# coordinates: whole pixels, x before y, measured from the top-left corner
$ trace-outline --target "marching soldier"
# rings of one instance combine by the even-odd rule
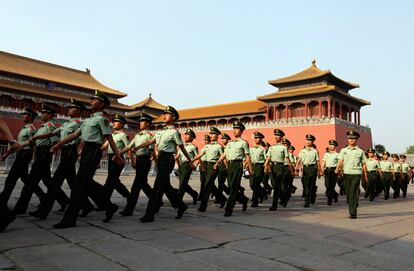
[[[81,155],[79,168],[71,192],[69,206],[64,215],[63,219],[52,227],[57,229],[75,227],[79,212],[80,207],[84,204],[89,196],[101,207],[105,208],[105,218],[102,222],[109,222],[119,206],[112,204],[106,193],[104,188],[92,179],[100,163],[102,155],[101,146],[106,138],[114,152],[114,160],[120,165],[124,164],[122,157],[118,154],[118,149],[112,137],[112,132],[108,120],[103,114],[103,110],[109,106],[110,102],[107,96],[100,91],[96,91],[94,96],[91,97],[91,109],[93,113],[90,118],[86,119],[80,128],[53,146],[50,151],[55,152],[67,143],[72,141],[81,136],[84,143]]]
[[[189,180],[192,173],[192,169],[190,163],[186,159],[185,155],[180,151],[176,157],[177,163],[179,167],[179,186],[178,195],[181,200],[183,199],[185,193],[188,193],[193,198],[193,202],[194,206],[197,203],[198,193],[194,190],[192,188],[189,184]],[[198,154],[198,148],[192,142],[196,137],[195,132],[191,129],[187,129],[184,135],[184,146],[188,153],[192,159]]]
[[[367,189],[367,195],[369,199],[369,201],[374,201],[372,200],[376,197],[378,174],[380,170],[380,165],[378,161],[374,158],[375,154],[375,150],[371,148],[370,147],[367,151],[368,155],[368,159],[366,161],[367,172],[368,176]]]
[[[295,194],[297,187],[293,184],[294,178],[297,174],[296,170],[297,158],[294,154],[295,150],[295,147],[292,145],[291,144],[288,148],[289,159],[291,162],[292,166],[294,170],[294,171],[291,177],[290,178],[291,194]]]
[[[51,175],[50,166],[53,156],[49,148],[58,140],[55,136],[35,140],[36,147],[35,158],[33,163],[26,183],[23,187],[20,197],[15,206],[15,214],[23,214],[26,212],[32,196],[41,179],[48,189],[50,189],[54,186]],[[57,112],[52,108],[44,103],[41,112],[41,118],[43,122],[42,126],[35,132],[35,137],[52,132],[57,129],[53,123],[52,118]],[[60,187],[56,194],[56,198],[61,206],[61,210],[63,211],[68,203],[69,199]],[[31,144],[33,141],[30,140],[22,145],[22,148]]]
[[[316,181],[317,177],[321,175],[319,156],[318,152],[314,146],[314,142],[316,139],[313,135],[309,134],[305,136],[307,141],[305,148],[301,150],[298,156],[297,169],[298,171],[299,166],[303,165],[304,192],[305,199],[305,203],[304,207],[306,208],[310,207],[310,204],[315,204],[316,194]]]
[[[379,153],[375,153],[374,158],[378,163],[379,165],[379,169],[376,175],[376,191],[375,196],[379,196],[383,190],[383,185],[381,179],[382,174],[381,170],[381,166],[380,163],[382,159]]]
[[[235,139],[228,143],[226,147],[225,151],[214,165],[214,170],[217,170],[220,164],[224,159],[228,159],[228,182],[230,190],[230,194],[226,204],[224,216],[231,216],[236,202],[237,201],[243,205],[242,210],[246,211],[248,202],[248,198],[244,194],[241,188],[241,179],[243,175],[243,159],[245,158],[248,166],[249,176],[254,175],[250,157],[249,145],[246,140],[241,139],[241,135],[242,135],[245,128],[244,124],[238,121],[233,123],[233,132]]]
[[[337,175],[343,169],[346,193],[349,210],[349,219],[357,219],[357,212],[360,182],[362,176],[365,182],[367,181],[368,177],[367,177],[366,158],[364,151],[357,146],[357,141],[360,136],[357,132],[351,130],[347,132],[348,142],[348,147],[341,149],[339,156],[339,160],[336,171]]]
[[[174,122],[179,119],[179,113],[171,106],[167,106],[164,111],[165,128],[157,133],[154,138],[135,147],[136,150],[156,144],[158,152],[157,164],[158,172],[154,184],[153,195],[149,200],[144,216],[139,219],[144,223],[154,221],[154,215],[159,209],[164,192],[174,208],[178,209],[176,219],[181,218],[187,208],[186,204],[180,199],[173,188],[170,183],[170,174],[174,167],[174,156],[178,146],[189,162],[191,169],[195,168],[190,156],[184,147],[180,133],[174,127]]]
[[[288,152],[287,147],[282,145],[282,140],[285,135],[283,131],[279,129],[275,129],[274,132],[275,140],[275,144],[269,147],[266,156],[265,167],[266,171],[271,173],[271,179],[273,190],[273,201],[269,211],[276,211],[278,207],[279,198],[281,193],[281,188],[283,180],[284,174],[284,165],[286,161],[290,165],[289,155]]]
[[[329,146],[322,160],[322,170],[324,173],[325,179],[326,195],[328,199],[328,205],[332,205],[332,201],[337,202],[338,200],[338,193],[334,190],[337,182],[337,175],[335,172],[338,162],[338,154],[335,149],[339,144],[334,140],[329,140]]]
[[[207,167],[207,162],[206,157],[205,155],[200,158],[199,168],[200,174],[200,188],[199,193],[198,200],[201,200],[204,187],[206,183]],[[201,151],[201,153],[207,151],[210,145],[211,139],[210,135],[206,134],[204,136],[204,141],[205,145]]]
[[[104,143],[101,149],[103,150],[108,149],[108,175],[104,187],[108,197],[111,198],[113,191],[115,190],[122,196],[127,199],[129,198],[130,194],[127,188],[122,183],[120,180],[120,176],[125,165],[120,165],[116,163],[113,159],[114,155],[114,151],[109,145],[108,141]],[[112,122],[114,133],[113,131],[112,137],[118,149],[118,150],[122,150],[129,144],[129,140],[127,135],[123,129],[126,122],[125,118],[119,114],[115,114]]]
[[[79,139],[67,143],[61,148],[59,164],[53,176],[52,183],[52,187],[48,189],[47,194],[44,201],[42,202],[37,210],[33,212],[29,212],[30,215],[45,220],[52,209],[58,193],[65,179],[71,189],[73,187],[73,183],[76,176],[76,164],[78,157],[78,147],[80,143]],[[78,101],[72,99],[67,107],[70,120],[61,125],[59,128],[48,133],[37,135],[31,138],[32,141],[48,138],[60,135],[60,138],[63,139],[80,128],[82,124],[80,117],[82,111],[86,109],[84,105]],[[95,208],[93,206],[88,199],[83,207],[82,216],[85,216]]]
[[[228,160],[224,160],[224,162],[220,164],[220,166],[218,172],[218,189],[217,193],[219,194],[223,194],[223,192],[229,195],[230,191],[229,187],[226,184],[226,180],[228,175],[227,166],[228,168],[227,161]],[[224,150],[229,142],[230,142],[231,138],[228,134],[224,133],[222,133],[221,140]],[[216,198],[215,204],[219,204],[218,200]]]
[[[272,190],[272,186],[269,184],[269,180],[271,176],[270,172],[266,171],[266,168],[265,171],[263,181],[263,186],[269,196],[271,195]],[[264,146],[266,150],[266,155],[271,145],[267,142],[264,142]]]
[[[132,216],[133,212],[135,209],[141,189],[145,194],[149,200],[152,196],[152,189],[148,182],[148,174],[151,168],[151,156],[156,163],[157,157],[154,149],[154,145],[151,145],[147,148],[141,148],[132,153],[131,149],[154,138],[154,135],[148,131],[153,119],[151,116],[143,112],[140,116],[139,121],[139,131],[132,140],[129,145],[124,148],[120,153],[120,156],[129,151],[132,167],[135,168],[136,174],[132,185],[130,194],[127,200],[127,204],[124,209],[125,210],[119,212],[123,216]]]
[[[250,153],[251,161],[253,168],[254,175],[250,177],[250,186],[253,192],[252,198],[252,202],[251,207],[258,207],[259,198],[263,199],[264,195],[268,193],[262,188],[261,183],[263,182],[264,174],[264,163],[266,159],[266,150],[262,143],[264,136],[261,132],[254,132],[255,145],[251,147],[249,151]]]
[[[406,162],[406,155],[402,154],[401,156],[400,154],[400,162],[402,167],[401,171],[402,171],[401,181],[400,185],[403,196],[403,198],[406,198],[407,193],[407,189],[409,182],[409,172],[411,167],[409,163]]]
[[[216,178],[218,174],[218,170],[214,169],[214,166],[220,157],[223,153],[223,147],[217,142],[218,136],[222,133],[215,127],[210,127],[210,132],[211,142],[207,149],[203,149],[203,150],[200,154],[193,158],[193,161],[200,159],[204,154],[206,157],[206,164],[207,168],[206,181],[202,193],[201,202],[198,211],[202,212],[206,211],[210,194],[214,195],[216,200],[220,203],[220,208],[224,207],[226,200],[225,196],[222,194],[218,194],[218,189],[214,183]]]
[[[295,172],[292,161],[293,161],[293,156],[289,151],[289,147],[291,146],[291,142],[286,138],[285,137],[282,141],[282,145],[286,147],[288,150],[288,156],[290,163],[289,163],[285,161],[284,166],[284,174],[281,189],[280,201],[279,203],[284,207],[286,207],[291,197],[293,190],[293,177]]]
[[[391,187],[392,187],[394,191],[393,196],[394,199],[399,198],[400,194],[400,190],[401,174],[401,165],[399,161],[399,156],[396,154],[392,154],[393,161],[393,165],[394,177],[391,183]]]
[[[393,165],[391,161],[388,161],[389,156],[389,152],[385,151],[383,154],[383,159],[380,163],[381,171],[382,173],[381,180],[384,191],[384,199],[387,200],[389,199],[389,194],[391,183],[394,177],[393,178],[394,173],[393,169]]]
[[[3,190],[0,195],[0,200],[1,204],[7,204],[13,191],[17,181],[20,178],[23,183],[26,183],[28,176],[28,168],[33,156],[33,146],[30,144],[17,151],[15,159],[11,167],[7,177],[5,181]],[[37,117],[37,113],[30,108],[26,107],[22,113],[22,117],[24,124],[18,135],[17,142],[21,145],[28,141],[36,132],[35,126],[33,124],[34,119]],[[41,188],[37,185],[34,189],[34,192],[41,202],[44,198],[45,194]],[[7,153],[7,155],[11,154],[14,150]],[[2,159],[3,161],[6,157],[6,154]]]

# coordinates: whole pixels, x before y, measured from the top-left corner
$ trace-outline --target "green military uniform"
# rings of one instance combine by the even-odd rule
[[[158,150],[158,156],[157,163],[158,173],[154,182],[153,195],[149,200],[144,217],[140,218],[142,222],[149,222],[154,220],[154,214],[159,210],[164,192],[174,208],[178,208],[177,218],[181,218],[182,215],[187,208],[183,201],[178,196],[170,182],[170,174],[174,167],[175,162],[174,159],[174,155],[178,146],[183,144],[180,133],[175,129],[173,125],[168,125],[162,130],[157,132],[155,136],[156,145]],[[172,107],[168,106],[165,111],[165,113],[174,114],[178,120],[178,113]]]
[[[100,163],[102,155],[101,147],[104,142],[105,136],[111,135],[112,131],[108,119],[104,116],[103,112],[94,112],[89,118],[84,121],[79,129],[81,136],[81,138],[84,143],[80,160],[80,164],[71,193],[69,206],[64,215],[62,221],[54,225],[55,228],[75,227],[78,218],[79,210],[86,201],[89,195],[99,207],[105,209],[106,218],[104,222],[109,221],[112,217],[113,213],[117,210],[117,206],[112,204],[103,186],[97,183],[92,179]],[[95,96],[90,99],[104,99],[105,96],[100,92],[96,92]]]
[[[179,156],[179,160],[180,164],[179,169],[179,188],[178,195],[180,199],[183,199],[183,197],[186,192],[192,196],[193,200],[193,204],[196,204],[198,196],[198,194],[189,184],[189,180],[191,176],[192,172],[192,169],[189,163],[184,154],[180,150]],[[190,155],[191,159],[198,155],[198,148],[192,143],[186,143],[185,142],[184,147],[189,155]],[[192,132],[191,135],[194,135],[193,139],[194,137],[195,139],[195,133],[191,130],[189,129],[188,133]]]
[[[360,182],[363,171],[363,165],[365,164],[366,158],[364,151],[357,146],[353,147],[348,146],[342,149],[339,154],[339,160],[343,160],[343,170],[344,176],[345,188],[349,210],[350,218],[356,218],[357,212]],[[355,132],[352,132],[353,135]]]
[[[122,212],[122,215],[127,216],[131,216],[136,206],[139,196],[141,190],[145,193],[148,199],[152,197],[152,189],[148,182],[148,174],[150,170],[151,166],[151,156],[154,150],[154,145],[150,145],[149,147],[137,149],[135,153],[135,166],[136,164],[135,170],[136,174],[132,185],[130,195],[127,200],[127,204]],[[136,134],[128,146],[131,148],[136,147],[144,143],[153,139],[154,135],[148,131],[144,130]],[[140,119],[140,121],[146,120],[150,121],[153,119],[149,116],[143,114]]]
[[[273,189],[273,200],[272,205],[268,210],[276,210],[278,206],[279,199],[281,195],[281,191],[284,174],[284,164],[286,160],[289,156],[288,152],[287,147],[282,145],[281,143],[277,143],[277,144],[270,146],[266,154],[266,158],[270,158],[271,164],[271,181]]]
[[[32,145],[28,145],[17,152],[15,159],[5,180],[3,190],[0,195],[0,204],[8,206],[7,204],[14,189],[18,179],[20,178],[23,183],[26,183],[28,176],[28,168],[33,156]],[[30,124],[25,124],[19,132],[17,140],[19,144],[23,144],[36,134],[36,129],[32,123],[28,123]],[[37,185],[34,190],[34,192],[39,199],[44,198],[45,194],[41,188]]]
[[[199,193],[198,200],[201,200],[203,195],[201,194],[203,193],[206,182],[207,168],[207,164],[206,155],[205,155],[200,158],[200,188]],[[209,143],[205,145],[201,151],[201,153],[206,153],[209,147]]]
[[[409,174],[408,174],[411,167],[409,163],[405,162],[403,163],[401,163],[401,169],[402,175],[400,185],[403,196],[403,198],[406,198],[407,191],[409,180]]]
[[[240,138],[236,138],[228,143],[225,150],[226,156],[227,161],[228,159],[228,183],[230,190],[230,192],[225,209],[225,216],[229,216],[232,214],[236,201],[243,204],[243,210],[246,210],[248,201],[248,198],[244,194],[242,189],[240,189],[241,185],[241,180],[243,173],[243,160],[246,156],[250,154],[249,146],[247,142]],[[233,127],[237,126],[244,127],[241,123],[236,122],[233,125]]]
[[[377,185],[378,173],[380,166],[379,162],[373,158],[367,158],[366,163],[367,171],[368,175],[367,194],[369,198],[370,202],[371,201],[375,198],[377,189]]]
[[[107,194],[109,198],[112,196],[114,189],[123,197],[128,199],[130,194],[127,188],[122,183],[119,178],[124,166],[119,166],[113,159],[114,155],[114,151],[112,149],[110,145],[108,148],[108,175],[104,187]],[[115,144],[118,150],[124,149],[129,143],[129,139],[127,134],[124,131],[120,130],[118,131],[114,131],[112,135]],[[124,118],[121,119],[121,116],[116,115],[114,121],[118,121],[118,119],[124,121]]]
[[[400,195],[400,188],[401,176],[402,168],[400,163],[398,162],[394,162],[393,164],[394,178],[391,183],[391,186],[394,191],[393,196],[394,199],[399,197]]]
[[[380,161],[380,166],[382,173],[382,180],[381,180],[384,191],[384,199],[387,200],[389,199],[389,194],[391,183],[393,178],[392,174],[393,170],[393,164],[392,162],[383,160],[384,161]]]
[[[266,191],[262,188],[261,183],[263,182],[264,174],[264,165],[266,158],[266,148],[260,145],[256,145],[250,148],[250,154],[251,160],[253,167],[254,175],[250,177],[250,186],[253,192],[252,199],[252,207],[257,207],[260,197],[262,200],[265,194],[266,196]]]
[[[323,160],[325,165],[324,173],[325,175],[325,181],[326,195],[328,198],[328,205],[331,205],[333,200],[337,201],[338,194],[335,190],[335,188],[337,181],[337,175],[335,172],[338,162],[339,158],[339,154],[335,151],[329,151],[324,154]]]
[[[317,171],[317,164],[319,160],[319,155],[317,150],[312,147],[306,147],[300,151],[298,157],[300,158],[303,165],[303,173],[304,189],[305,203],[305,207],[309,207],[309,204],[313,204],[315,203],[317,187],[316,186],[316,181],[318,172]]]

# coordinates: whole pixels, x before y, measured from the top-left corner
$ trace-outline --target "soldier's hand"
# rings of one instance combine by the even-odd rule
[[[131,161],[131,167],[134,169],[136,169],[136,161],[137,160],[133,159]]]
[[[215,171],[216,170],[217,170],[219,166],[217,163],[213,165],[215,166],[213,167]]]
[[[196,167],[194,163],[192,162],[190,162],[190,166],[192,170],[196,170]]]
[[[50,149],[51,154],[52,153],[56,153],[59,149],[60,148],[58,144],[53,145]]]
[[[125,162],[123,158],[119,155],[115,155],[113,158],[114,161],[120,166],[124,166]]]

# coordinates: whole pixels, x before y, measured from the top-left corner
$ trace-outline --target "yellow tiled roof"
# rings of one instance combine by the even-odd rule
[[[132,108],[137,109],[142,107],[145,106],[152,108],[163,110],[165,109],[165,106],[159,103],[152,98],[151,93],[148,97],[142,101],[138,103],[131,105]]]
[[[124,97],[128,95],[126,94],[114,89],[107,87],[97,80],[87,71],[83,71],[70,68],[50,63],[21,56],[1,51],[0,52],[0,71],[41,79],[49,81],[83,88],[95,91],[95,90],[99,90],[105,93],[113,95],[117,97]]]

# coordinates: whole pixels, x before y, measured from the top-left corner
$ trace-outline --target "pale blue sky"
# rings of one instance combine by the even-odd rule
[[[0,50],[6,51],[79,69],[90,68],[94,76],[109,86],[128,93],[128,97],[120,101],[129,104],[135,103],[145,98],[149,92],[161,103],[184,108],[251,99],[276,90],[267,84],[267,80],[286,76],[309,67],[312,59],[316,57],[318,68],[329,69],[336,75],[346,80],[360,84],[361,88],[351,91],[353,95],[371,101],[372,105],[363,109],[361,115],[362,124],[371,126],[375,143],[383,143],[390,151],[401,152],[409,145],[414,143],[410,121],[414,112],[412,89],[414,58],[413,48],[414,10],[414,1],[262,1],[232,0],[189,1],[36,1],[2,1],[0,23]]]

